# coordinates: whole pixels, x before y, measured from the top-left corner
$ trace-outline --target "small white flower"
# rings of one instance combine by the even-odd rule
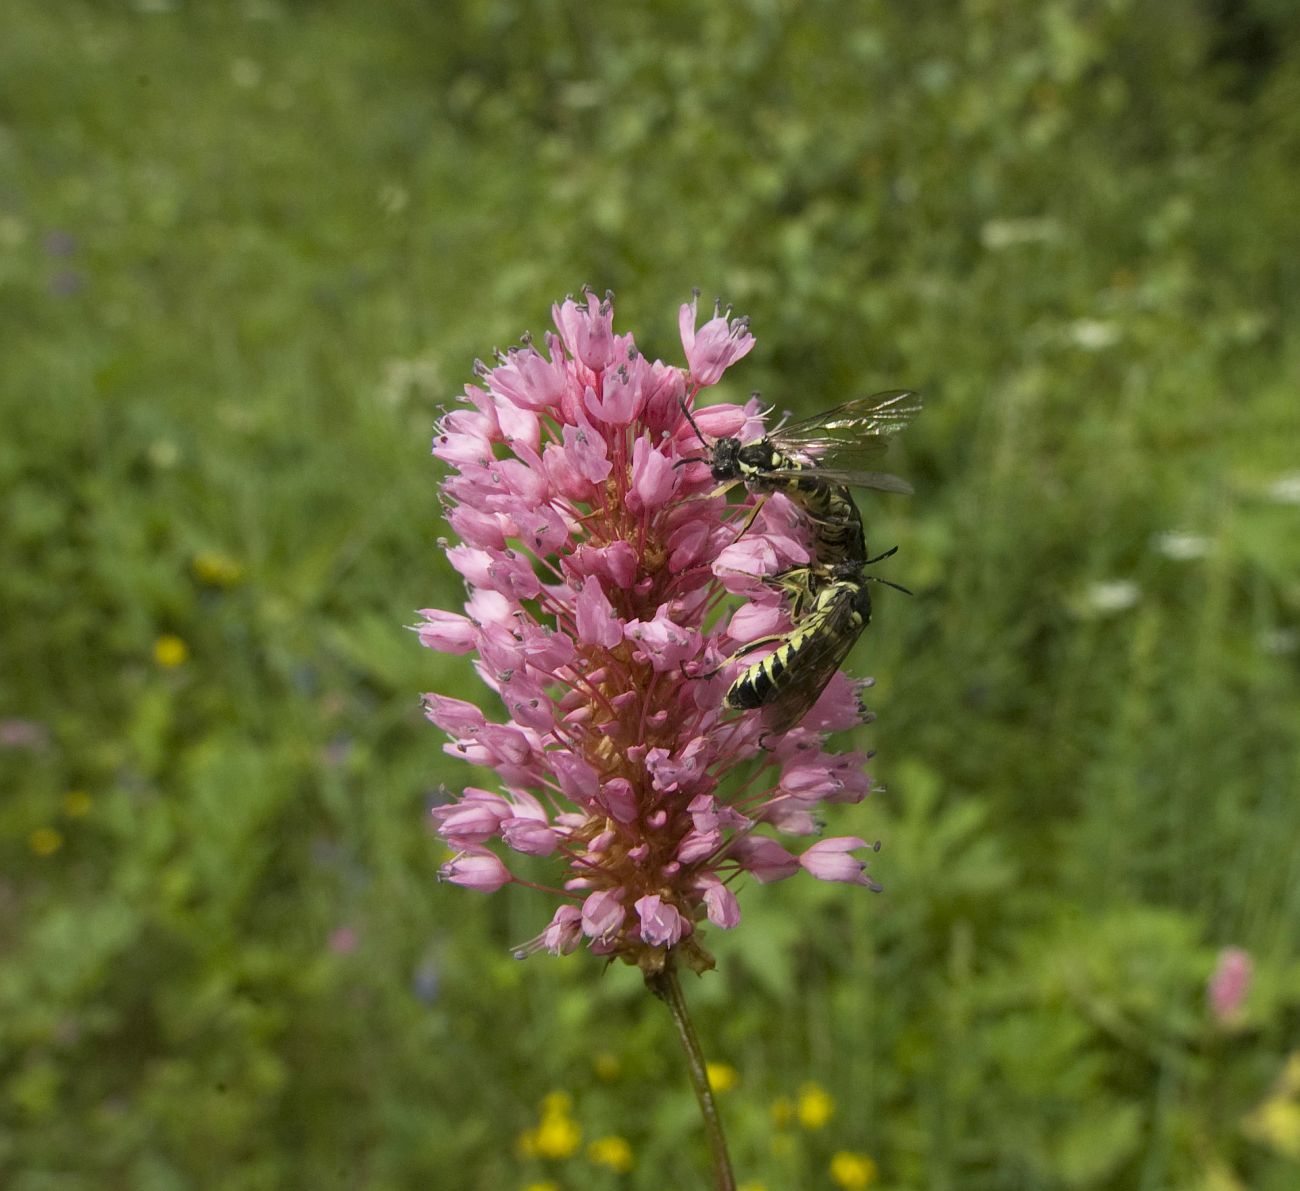
[[[1134,606],[1141,597],[1141,588],[1133,580],[1097,580],[1085,590],[1083,601],[1085,612],[1097,615],[1107,615],[1126,610]]]
[[[1115,322],[1092,319],[1079,319],[1070,324],[1067,332],[1072,342],[1077,346],[1088,351],[1098,351],[1114,346],[1121,338],[1121,328]]]
[[[998,219],[989,220],[981,227],[980,234],[982,246],[991,251],[997,251],[1025,244],[1057,242],[1061,236],[1061,228],[1057,221],[1049,217],[1042,218]]]
[[[252,90],[259,86],[263,77],[263,69],[259,63],[249,57],[240,57],[233,60],[230,66],[230,78],[233,85],[244,90]]]
[[[1210,548],[1210,540],[1203,535],[1186,531],[1170,530],[1154,534],[1150,540],[1151,548],[1168,559],[1179,561],[1188,561],[1198,559],[1208,555]]]
[[[1274,480],[1266,489],[1266,494],[1269,499],[1278,504],[1300,504],[1300,472],[1293,472],[1283,474]]]
[[[1258,638],[1260,651],[1271,656],[1288,656],[1296,653],[1300,645],[1300,635],[1295,628],[1279,628],[1262,632]]]

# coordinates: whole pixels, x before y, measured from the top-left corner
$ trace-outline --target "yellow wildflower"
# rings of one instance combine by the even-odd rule
[[[799,1089],[797,1105],[797,1114],[800,1125],[810,1131],[818,1130],[824,1127],[835,1111],[835,1103],[832,1096],[818,1084],[809,1082]]]
[[[179,667],[185,663],[189,655],[189,650],[184,640],[173,634],[164,634],[156,640],[153,651],[155,660],[160,666],[169,669]]]
[[[237,560],[226,554],[215,551],[200,551],[193,559],[191,565],[192,572],[199,581],[211,586],[231,589],[243,580],[244,568]]]
[[[1300,1051],[1289,1056],[1283,1068],[1280,1083],[1281,1094],[1293,1096],[1300,1094]]]
[[[569,1114],[572,1103],[571,1097],[565,1092],[553,1092],[546,1096],[542,1105],[540,1122],[537,1127],[526,1131],[519,1137],[519,1148],[525,1156],[553,1159],[569,1158],[579,1148],[581,1141],[581,1128]]]
[[[571,1110],[573,1101],[571,1095],[562,1091],[552,1091],[545,1096],[542,1103],[541,1114],[544,1117],[552,1115],[565,1115]]]
[[[1246,1187],[1237,1176],[1230,1166],[1224,1163],[1222,1159],[1210,1157],[1204,1169],[1204,1177],[1197,1191],[1247,1191]]]
[[[848,1191],[860,1191],[876,1181],[878,1173],[877,1165],[868,1155],[849,1151],[840,1151],[833,1155],[830,1165],[830,1174],[834,1183]]]
[[[593,1164],[606,1166],[617,1173],[626,1173],[633,1167],[633,1156],[630,1144],[624,1139],[616,1135],[610,1135],[594,1140],[588,1147],[588,1158]]]
[[[1300,1159],[1300,1104],[1290,1099],[1274,1096],[1263,1102],[1244,1121],[1245,1130],[1249,1136],[1267,1145],[1277,1152],[1290,1158]]]
[[[29,847],[34,854],[41,857],[46,857],[58,851],[63,845],[64,840],[62,834],[56,829],[49,827],[41,827],[31,832],[28,838]]]
[[[621,1072],[621,1062],[617,1055],[607,1051],[602,1051],[595,1056],[593,1064],[597,1077],[603,1081],[610,1082],[617,1078]]]
[[[551,1180],[546,1180],[541,1182],[531,1183],[526,1186],[522,1191],[561,1191],[559,1184]]]
[[[92,800],[89,794],[82,790],[71,790],[64,795],[63,804],[64,814],[71,818],[80,818],[88,814],[92,806]]]
[[[739,1081],[738,1073],[735,1068],[728,1064],[717,1062],[708,1062],[706,1066],[706,1072],[709,1085],[714,1092],[720,1093],[728,1091],[735,1087]]]

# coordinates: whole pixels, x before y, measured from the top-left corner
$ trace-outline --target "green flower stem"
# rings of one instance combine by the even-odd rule
[[[673,958],[670,954],[662,971],[646,977],[647,985],[653,993],[666,1003],[671,1013],[686,1055],[689,1074],[704,1121],[711,1152],[715,1183],[718,1191],[735,1191],[736,1186],[721,1122],[713,1096],[702,1051],[685,1003]]]

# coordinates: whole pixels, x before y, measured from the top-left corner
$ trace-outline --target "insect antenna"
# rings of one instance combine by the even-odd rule
[[[709,443],[704,437],[699,428],[688,407],[684,398],[679,397],[679,403],[681,410],[703,447],[709,451]]]
[[[864,580],[880,583],[910,595],[914,594],[911,590],[901,585],[874,575],[868,576],[863,575]],[[897,552],[899,547],[895,546],[868,560],[862,566],[874,564],[892,556]]]

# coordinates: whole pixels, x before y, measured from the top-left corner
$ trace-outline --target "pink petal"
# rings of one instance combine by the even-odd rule
[[[582,930],[587,936],[597,940],[608,940],[617,932],[625,918],[627,911],[620,903],[622,893],[618,890],[602,890],[589,895],[583,904],[582,913]]]
[[[743,318],[733,320],[722,314],[720,304],[715,304],[715,316],[697,331],[695,327],[698,296],[688,304],[684,304],[679,311],[679,330],[692,379],[700,386],[714,385],[730,365],[747,354],[756,342],[748,329],[748,320]]]
[[[572,905],[566,904],[558,907],[542,936],[543,945],[554,955],[568,954],[576,949],[582,939],[582,915],[580,910]]]
[[[855,883],[874,889],[879,887],[865,873],[866,862],[857,860],[849,854],[853,850],[869,847],[864,840],[856,837],[836,837],[820,841],[809,848],[799,858],[799,864],[813,876],[825,881]]]
[[[758,835],[748,835],[735,841],[730,848],[728,855],[735,860],[761,883],[770,883],[790,877],[799,871],[800,860],[769,837]]]
[[[651,894],[638,899],[635,906],[640,919],[642,939],[653,946],[671,947],[676,944],[687,930],[687,924],[676,907],[663,901],[660,896]]]
[[[602,646],[610,649],[619,643],[623,636],[622,626],[615,615],[613,607],[605,595],[599,580],[590,577],[583,584],[576,601],[576,623],[579,640],[585,644]]]
[[[426,619],[416,629],[422,645],[441,652],[463,654],[471,651],[475,646],[478,634],[472,622],[465,616],[436,609],[423,609],[419,614]]]
[[[715,877],[707,876],[698,881],[698,885],[703,891],[703,897],[708,920],[723,929],[730,929],[737,925],[741,916],[738,900],[729,888]]]

